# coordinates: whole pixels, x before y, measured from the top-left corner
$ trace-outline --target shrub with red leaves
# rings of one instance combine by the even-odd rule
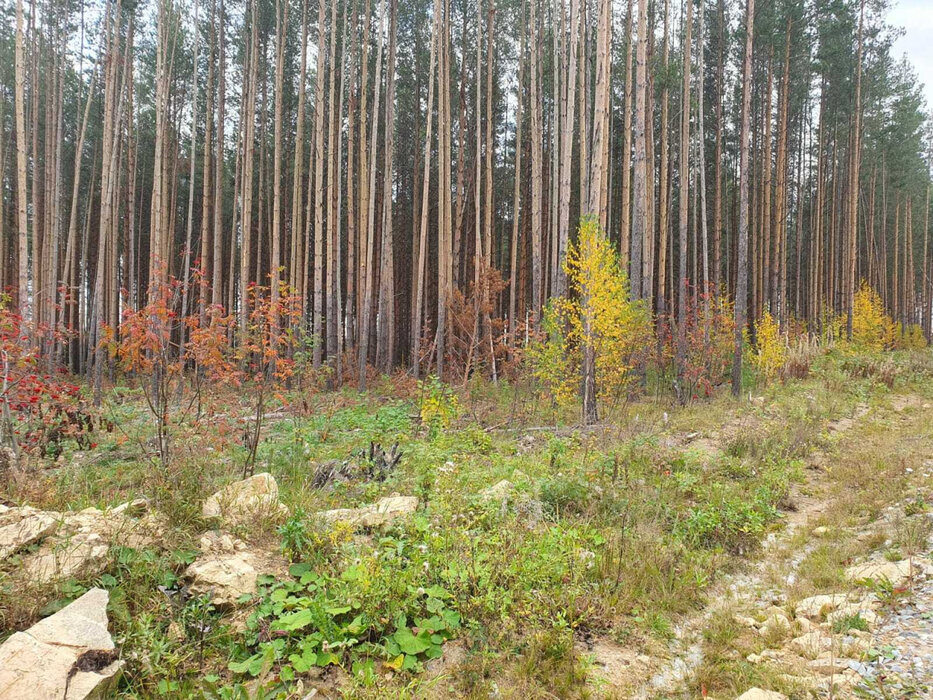
[[[55,368],[47,372],[41,371],[42,367],[52,368],[52,362],[40,356],[39,339],[62,340],[61,334],[44,327],[34,327],[6,303],[0,307],[0,397],[2,441],[18,454],[22,452],[56,456],[60,454],[66,441],[73,440],[80,448],[89,448],[92,444],[90,438],[96,427],[95,415],[82,396],[78,385],[69,381],[65,368]]]

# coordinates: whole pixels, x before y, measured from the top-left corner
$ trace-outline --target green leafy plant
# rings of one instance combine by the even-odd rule
[[[451,594],[438,584],[416,585],[428,569],[420,565],[423,551],[406,540],[384,538],[377,554],[358,560],[337,575],[327,571],[318,571],[308,563],[294,563],[289,570],[290,577],[282,580],[264,576],[260,581],[261,603],[248,622],[248,641],[243,656],[228,664],[231,671],[256,677],[263,672],[270,656],[279,679],[286,682],[314,668],[335,665],[354,668],[365,676],[368,662],[378,661],[395,670],[417,670],[424,660],[440,656],[443,644],[456,635],[461,625],[460,613],[453,607]]]
[[[428,435],[431,440],[442,430],[448,428],[458,415],[460,407],[458,397],[436,376],[432,376],[419,382],[419,391],[421,398],[419,409],[421,421],[428,429]]]

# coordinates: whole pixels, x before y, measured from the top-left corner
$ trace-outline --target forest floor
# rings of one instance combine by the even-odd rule
[[[387,378],[367,394],[286,392],[275,397],[264,423],[254,478],[237,486],[243,475],[246,397],[205,395],[197,415],[178,413],[166,465],[153,459],[153,424],[139,389],[111,391],[104,412],[115,427],[88,450],[69,449],[57,459],[5,473],[4,517],[58,523],[0,553],[0,640],[61,608],[95,586],[109,592],[109,627],[123,664],[109,695],[122,698],[631,698],[933,698],[933,356],[928,351],[866,356],[833,349],[815,362],[806,378],[759,386],[736,402],[722,386],[712,398],[679,408],[649,380],[644,397],[607,412],[599,426],[583,428],[539,398],[526,383],[474,384],[452,392],[436,383]]]

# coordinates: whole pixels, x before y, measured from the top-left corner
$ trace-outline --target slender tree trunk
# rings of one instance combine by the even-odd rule
[[[383,201],[379,289],[376,364],[383,372],[388,372],[395,363],[395,285],[393,223],[393,179],[395,90],[396,34],[397,0],[392,0],[389,15],[389,46],[386,70],[386,100],[385,119],[386,129],[384,155]]]
[[[31,318],[31,304],[29,300],[29,263],[27,185],[27,137],[25,123],[25,76],[24,53],[24,17],[23,0],[17,0],[16,11],[15,68],[15,119],[17,147],[16,151],[17,173],[18,278],[18,292],[17,301],[22,315],[27,318]]]
[[[553,296],[561,297],[567,295],[567,280],[563,265],[569,236],[571,172],[573,133],[577,70],[577,57],[579,42],[579,4],[581,0],[570,0],[570,18],[569,63],[566,69],[564,92],[561,100],[562,106],[562,127],[560,131],[559,186],[559,214],[555,273],[553,277],[556,286],[552,291]]]
[[[326,105],[324,92],[326,67],[327,37],[325,24],[326,8],[326,0],[319,0],[318,15],[318,36],[316,62],[315,107],[314,174],[314,263],[313,324],[314,344],[312,354],[312,362],[315,369],[320,368],[322,360],[324,341],[324,242],[325,238],[324,221],[324,124]]]
[[[634,130],[635,147],[634,168],[634,187],[633,218],[631,230],[631,292],[634,298],[641,298],[643,241],[648,224],[647,180],[649,169],[646,161],[647,75],[647,0],[638,0],[638,28],[636,56],[635,111]]]
[[[218,25],[218,56],[217,121],[214,165],[215,169],[214,182],[214,205],[212,268],[212,305],[219,306],[222,302],[223,285],[222,268],[224,217],[223,205],[224,175],[225,102],[226,98],[225,80],[226,70],[224,0],[220,0],[220,13]],[[232,279],[234,271],[231,265],[228,276]],[[231,250],[235,247],[231,244]]]
[[[860,158],[861,142],[860,138],[861,124],[861,91],[864,13],[865,9],[865,0],[861,0],[860,5],[856,59],[857,61],[854,104],[853,108],[854,116],[850,146],[848,221],[847,231],[846,296],[847,337],[851,338],[852,332],[854,299],[856,284],[856,264]]]
[[[784,266],[787,234],[788,200],[787,172],[788,168],[788,125],[790,72],[791,18],[788,13],[785,41],[785,51],[779,99],[778,122],[778,136],[776,162],[776,177],[774,201],[773,246],[771,277],[771,291],[774,309],[783,326],[786,319],[786,301],[781,286],[781,271]]]
[[[380,7],[378,17],[378,31],[376,55],[376,70],[374,82],[373,115],[371,137],[372,156],[370,162],[368,191],[370,194],[367,213],[367,225],[365,230],[366,244],[362,253],[364,257],[364,291],[359,350],[358,371],[360,391],[366,389],[366,369],[370,344],[374,278],[372,267],[374,252],[375,233],[374,229],[375,205],[376,152],[377,154],[380,98],[382,75],[382,57],[384,44],[385,0],[380,0]]]
[[[632,124],[632,109],[635,90],[633,83],[633,37],[632,33],[634,8],[633,0],[628,0],[626,19],[625,90],[623,112],[623,132],[621,202],[620,231],[620,248],[623,264],[628,264],[631,247],[631,218],[632,204],[631,200]],[[662,123],[663,132],[666,132],[666,125]],[[665,23],[667,19],[667,11],[665,10]],[[670,0],[665,0],[665,8]],[[665,81],[665,97],[667,91]]]
[[[685,16],[683,72],[683,82],[679,171],[680,175],[679,214],[679,263],[677,331],[677,348],[678,394],[681,401],[685,400],[683,383],[682,379],[686,353],[687,301],[688,289],[688,259],[687,239],[689,216],[689,160],[690,138],[691,74],[691,58],[692,0],[687,0]]]
[[[241,210],[240,287],[240,331],[246,331],[248,321],[249,287],[253,280],[250,273],[252,258],[251,238],[252,231],[253,177],[254,172],[255,144],[254,134],[255,126],[255,111],[258,76],[259,49],[258,44],[258,0],[252,0],[250,49],[248,55],[249,64],[248,79],[245,89],[246,99],[243,115],[245,122],[242,139],[243,141]]]
[[[336,157],[337,143],[339,139],[338,124],[339,115],[337,109],[335,93],[336,89],[336,54],[338,15],[336,0],[332,0],[329,51],[328,119],[326,191],[327,202],[326,225],[326,279],[325,283],[326,305],[326,353],[331,369],[331,382],[336,367],[338,338],[340,325],[337,310],[338,304],[336,279],[339,274],[341,262],[337,255],[337,220],[340,215],[336,207],[336,199],[340,186]]]
[[[700,210],[699,217],[702,245],[702,290],[705,309],[709,308],[709,249],[707,203],[706,170],[705,151],[705,117],[704,110],[705,94],[704,25],[705,9],[701,1],[698,13],[698,28],[697,47],[698,75],[697,100],[698,105],[697,124],[698,133],[697,138],[699,189],[698,197]]]
[[[200,43],[200,32],[198,26],[199,1],[195,0],[194,5],[194,36],[193,63],[191,85],[192,94],[191,101],[191,126],[189,164],[189,179],[184,260],[182,275],[182,288],[181,311],[182,317],[187,316],[191,274],[191,251],[193,239],[197,135],[198,103],[198,70]],[[205,141],[205,151],[209,150],[208,145]],[[184,328],[181,335],[184,343]]]
[[[725,41],[725,19],[724,0],[717,0],[719,37],[718,42],[718,65],[716,87],[716,139],[714,165],[715,169],[713,239],[713,283],[716,296],[721,294],[722,277],[721,273],[722,263],[721,259],[722,249],[723,210],[723,174],[722,170],[723,150],[723,114],[725,55],[724,47]]]
[[[270,293],[273,298],[271,331],[273,339],[277,338],[279,319],[279,302],[282,258],[281,254],[283,193],[282,188],[284,76],[284,57],[289,1],[276,0],[276,56],[274,120],[273,169],[273,191],[270,262]]]
[[[593,121],[593,153],[591,157],[588,212],[599,216],[601,227],[605,230],[608,223],[603,204],[605,190],[605,182],[608,178],[608,173],[604,169],[608,160],[609,133],[607,129],[609,108],[610,80],[610,67],[611,57],[609,53],[610,17],[610,0],[600,0],[597,38],[596,79]]]
[[[742,387],[742,361],[743,335],[746,323],[748,271],[747,266],[748,242],[749,144],[753,41],[755,0],[747,0],[745,29],[746,33],[742,79],[742,103],[740,141],[740,196],[739,225],[737,247],[737,276],[735,306],[735,343],[732,371],[732,393],[736,398],[740,395]]]
[[[517,345],[516,334],[519,290],[518,289],[518,258],[520,229],[522,162],[523,102],[526,41],[526,28],[525,21],[527,0],[522,0],[520,26],[520,44],[518,64],[518,75],[516,93],[516,110],[515,153],[513,183],[512,227],[510,246],[510,270],[508,324],[510,346]]]
[[[669,139],[669,91],[668,82],[666,79],[662,84],[660,126],[661,130],[660,141],[659,201],[658,212],[659,229],[656,309],[659,348],[661,341],[662,324],[667,313],[667,290],[668,244],[670,229],[669,219],[670,185],[669,160],[670,156]],[[669,61],[669,10],[670,0],[665,0],[664,7],[662,50],[662,69],[667,76]]]
[[[441,12],[441,0],[434,0],[433,7],[430,54],[428,70],[428,91],[423,173],[418,255],[415,274],[416,281],[414,313],[412,321],[412,366],[414,377],[419,379],[421,364],[421,339],[423,327],[423,315],[427,253],[427,237],[429,216],[432,129],[434,119],[433,114],[435,90],[435,68]],[[437,75],[437,82],[441,85],[441,76]]]
[[[532,258],[532,314],[536,328],[540,322],[542,306],[542,285],[543,281],[542,256],[542,172],[543,168],[542,155],[541,93],[539,87],[540,30],[536,16],[538,0],[531,0],[530,21],[530,29],[532,33],[530,74],[531,92],[529,100],[531,113],[531,236]]]

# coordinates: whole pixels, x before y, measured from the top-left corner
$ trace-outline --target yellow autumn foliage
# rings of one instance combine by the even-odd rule
[[[581,384],[581,368],[583,348],[592,346],[595,356],[597,393],[601,402],[628,392],[635,375],[633,370],[654,344],[650,311],[644,303],[629,299],[629,281],[617,254],[595,219],[588,217],[581,222],[577,240],[569,243],[564,265],[569,289],[569,296],[552,299],[545,310],[542,322],[543,339],[530,349],[534,376],[545,386],[557,403],[567,406],[574,402]]]
[[[885,313],[883,301],[880,296],[867,282],[863,280],[853,300],[852,330],[852,344],[861,349],[874,350],[880,350],[893,347],[899,334],[897,324]]]
[[[896,348],[902,350],[919,350],[927,347],[928,344],[922,328],[917,324],[908,324],[908,326],[899,333],[895,345]],[[902,324],[898,324],[899,330]]]
[[[769,312],[765,311],[761,318],[755,322],[756,351],[753,357],[754,362],[758,370],[769,380],[777,376],[786,362],[788,350],[786,336],[781,333],[780,326]]]

